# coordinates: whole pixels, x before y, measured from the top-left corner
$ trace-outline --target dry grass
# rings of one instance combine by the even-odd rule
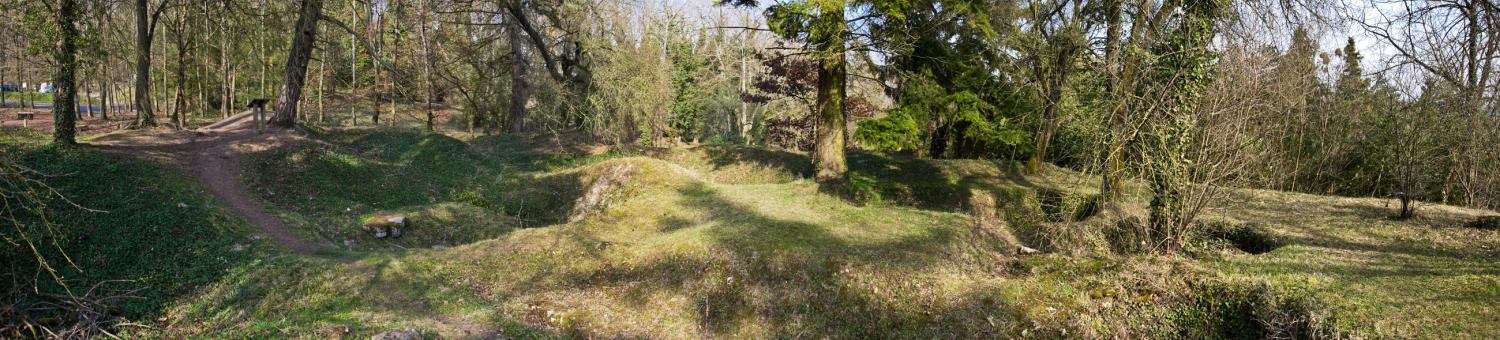
[[[1500,336],[1494,301],[1500,300],[1500,232],[1460,228],[1461,223],[1486,212],[1426,205],[1414,221],[1392,221],[1382,201],[1246,190],[1209,216],[1229,226],[1252,225],[1282,246],[1257,256],[1213,244],[1191,255],[1151,256],[1132,250],[1122,221],[1138,217],[1143,194],[1133,187],[1125,204],[1085,219],[1074,213],[1092,193],[1098,179],[1051,166],[1036,176],[1021,174],[1016,163],[969,160],[915,160],[854,152],[850,163],[856,175],[874,179],[881,201],[855,203],[825,193],[806,178],[806,158],[797,154],[722,146],[657,150],[622,148],[596,153],[506,137],[461,140],[396,128],[315,132],[325,144],[290,146],[260,154],[249,173],[271,206],[308,237],[334,243],[348,238],[358,245],[338,254],[351,263],[262,254],[189,297],[171,302],[161,328],[139,335],[169,337],[354,337],[407,326],[448,338],[500,332],[514,337],[777,338],[1009,338],[1018,337],[1201,338],[1330,335],[1328,326],[1369,336],[1490,338]],[[414,224],[401,241],[376,241],[358,233],[358,217],[377,212],[409,213]],[[567,221],[602,178],[617,182],[589,201],[584,219]],[[1047,255],[1016,255],[1020,244],[1046,249]]]
[[[1397,209],[1391,200],[1367,198],[1339,198],[1255,190],[1236,195],[1217,215],[1225,220],[1262,225],[1285,246],[1262,255],[1231,255],[1214,262],[1216,268],[1230,275],[1261,279],[1286,289],[1302,290],[1319,297],[1338,312],[1340,327],[1368,334],[1404,338],[1500,338],[1500,238],[1500,232],[1465,228],[1461,225],[1478,216],[1495,214],[1487,211],[1435,205],[1422,205],[1412,221],[1391,220]]]

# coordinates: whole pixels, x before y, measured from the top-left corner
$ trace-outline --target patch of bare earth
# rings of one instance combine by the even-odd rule
[[[103,151],[151,160],[177,167],[190,174],[234,212],[244,218],[278,245],[304,256],[314,256],[320,247],[300,238],[277,217],[265,211],[241,178],[243,157],[247,152],[263,150],[287,143],[307,140],[304,135],[295,130],[273,129],[257,130],[250,113],[241,113],[214,124],[190,131],[165,129],[124,131],[98,137],[91,141],[94,146]],[[489,338],[496,334],[494,329],[467,316],[452,316],[432,313],[440,333],[460,338]],[[419,297],[400,296],[396,298],[422,304]],[[354,269],[361,269],[362,265],[356,262],[349,262]],[[393,287],[381,291],[401,291]]]
[[[303,138],[296,131],[277,129],[257,130],[249,113],[243,113],[205,127],[190,131],[176,130],[139,130],[109,134],[93,139],[92,143],[102,150],[155,161],[178,167],[190,174],[227,206],[271,238],[277,244],[302,255],[314,255],[318,247],[298,237],[278,218],[265,211],[240,179],[242,158],[246,152],[268,148],[280,143]]]

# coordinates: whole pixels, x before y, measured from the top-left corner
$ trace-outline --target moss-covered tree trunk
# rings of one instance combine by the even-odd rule
[[[519,22],[520,18],[513,13],[511,23],[508,28],[509,32],[509,41],[511,50],[510,73],[510,100],[506,122],[506,128],[508,132],[516,133],[523,132],[526,97],[524,75],[526,71],[523,46],[524,42]]]
[[[1065,66],[1061,64],[1067,58],[1060,53],[1056,61],[1060,63],[1052,65],[1052,70],[1055,74],[1045,75],[1042,80],[1044,96],[1044,106],[1042,120],[1042,125],[1035,142],[1035,150],[1027,165],[1027,171],[1034,174],[1039,173],[1041,166],[1046,160],[1046,154],[1051,141],[1057,130],[1059,110],[1066,73]]]
[[[75,0],[58,0],[56,4],[56,21],[58,25],[58,41],[54,50],[54,59],[57,64],[56,74],[54,79],[55,87],[55,93],[53,109],[54,119],[53,143],[64,145],[76,144],[76,120],[77,116],[76,93],[76,71],[77,65],[76,54],[77,46],[76,41],[78,33],[75,24],[78,20],[78,9]]]
[[[269,123],[274,126],[283,127],[292,127],[295,123],[297,112],[297,106],[307,71],[308,62],[311,56],[317,26],[321,13],[322,0],[303,0],[293,41],[292,49],[289,53],[283,80],[283,84],[276,103],[275,112]]]
[[[148,15],[148,0],[136,0],[134,8],[136,20],[136,80],[134,98],[134,104],[137,112],[136,127],[155,127],[156,123],[153,105],[151,101],[151,82],[150,78],[151,66],[151,56],[150,51],[154,21]]]
[[[845,159],[845,151],[847,122],[844,110],[846,83],[845,36],[848,27],[844,19],[844,1],[824,1],[821,5],[821,12],[812,31],[812,41],[817,50],[820,61],[818,75],[815,120],[816,140],[813,159],[816,169],[815,179],[820,182],[842,181],[845,177],[847,169]]]
[[[1150,122],[1144,138],[1142,150],[1147,162],[1143,170],[1153,195],[1150,204],[1150,225],[1170,249],[1179,248],[1193,223],[1194,216],[1186,207],[1195,165],[1193,150],[1197,147],[1198,137],[1194,135],[1201,100],[1216,71],[1214,67],[1217,54],[1208,48],[1217,32],[1215,26],[1224,6],[1219,0],[1183,3],[1181,23],[1166,39],[1152,48],[1152,53],[1162,57],[1156,60],[1151,86],[1155,91],[1152,99],[1159,100],[1158,109],[1149,113]]]

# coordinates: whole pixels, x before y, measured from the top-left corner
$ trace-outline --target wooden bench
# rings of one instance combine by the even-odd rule
[[[34,119],[35,113],[33,112],[17,112],[17,116],[22,122],[22,127],[29,127],[29,121]]]

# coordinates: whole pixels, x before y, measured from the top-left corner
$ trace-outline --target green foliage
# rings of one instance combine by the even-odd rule
[[[227,269],[254,260],[254,244],[241,220],[221,210],[216,201],[191,179],[174,173],[162,166],[79,148],[20,146],[6,143],[9,160],[36,171],[28,174],[55,192],[43,195],[44,215],[13,211],[12,222],[24,224],[51,223],[50,230],[0,228],[0,266],[0,292],[7,302],[49,298],[32,294],[83,294],[99,283],[98,294],[131,292],[139,298],[118,300],[105,311],[134,319],[148,320],[166,313],[165,307],[175,299],[190,295],[194,288],[221,278]],[[45,278],[44,270],[23,247],[22,239],[47,240],[35,245],[68,287]],[[76,315],[49,314],[32,316],[71,322]],[[160,259],[173,259],[168,266]],[[37,283],[35,292],[27,283]]]
[[[1217,21],[1228,4],[1218,0],[1185,3],[1176,25],[1164,40],[1152,46],[1148,57],[1150,73],[1145,89],[1149,101],[1147,135],[1137,144],[1145,158],[1144,173],[1153,195],[1150,204],[1151,213],[1149,225],[1156,230],[1157,236],[1168,248],[1176,248],[1180,246],[1196,218],[1191,200],[1201,199],[1191,190],[1195,159],[1199,136],[1194,135],[1198,122],[1200,101],[1215,76],[1218,53],[1211,50],[1209,45],[1217,32]]]
[[[1357,51],[1354,39],[1349,37],[1346,46],[1340,50],[1336,50],[1336,54],[1343,58],[1344,64],[1343,68],[1339,74],[1335,87],[1339,95],[1347,97],[1358,96],[1365,93],[1369,90],[1369,83],[1364,77],[1363,70],[1361,63],[1363,56]]]
[[[907,107],[898,107],[888,112],[885,117],[860,121],[854,138],[863,146],[873,150],[899,152],[917,150],[922,146],[922,128],[917,124],[918,120],[914,117],[917,113]]]
[[[709,76],[708,61],[697,52],[691,44],[685,41],[677,41],[668,45],[668,55],[671,62],[672,74],[671,73],[672,101],[668,106],[670,113],[667,119],[674,137],[686,139],[696,139],[702,132],[701,124],[707,113],[706,94],[703,90],[705,83],[704,78]]]
[[[884,117],[861,121],[854,138],[864,146],[873,150],[899,152],[906,151],[921,151],[935,134],[942,133],[962,140],[979,143],[982,149],[992,150],[997,148],[1018,146],[1030,141],[1030,134],[1014,123],[989,101],[970,91],[951,93],[927,77],[910,79],[897,106]],[[941,122],[940,131],[925,131],[924,126],[938,125],[934,120]]]

